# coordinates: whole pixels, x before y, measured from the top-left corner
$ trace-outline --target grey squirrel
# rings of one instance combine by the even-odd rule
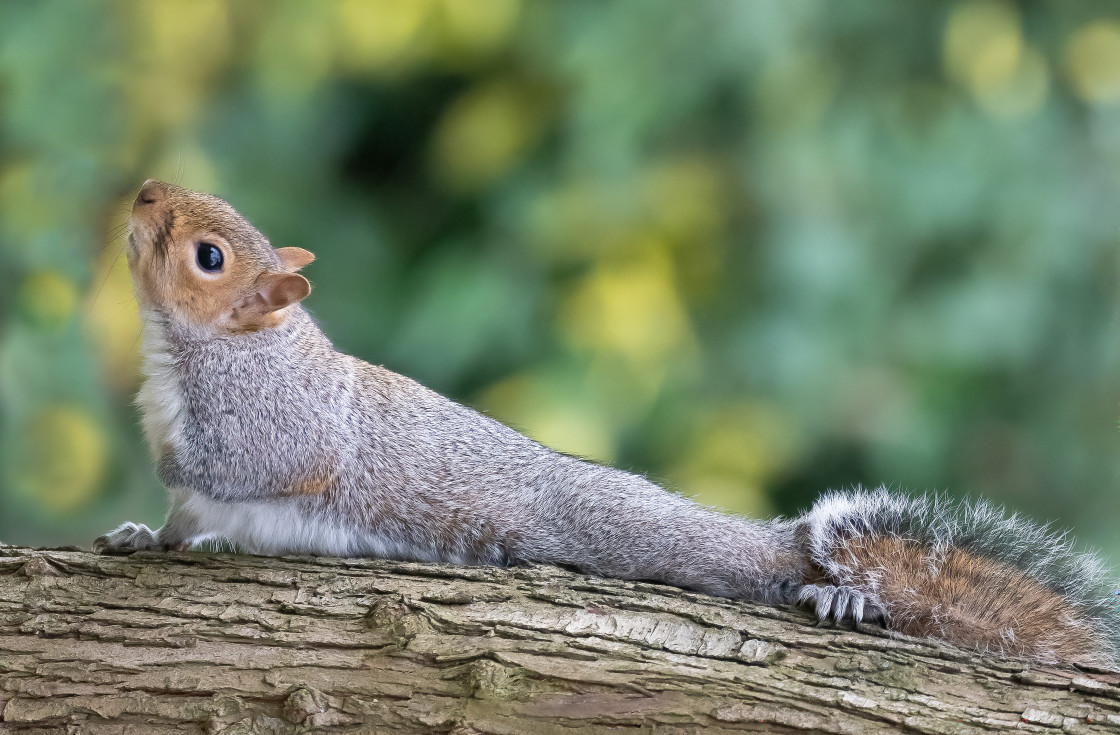
[[[150,449],[171,500],[166,524],[156,530],[128,522],[93,542],[96,552],[188,548],[211,537],[225,539],[252,553],[382,557],[479,565],[558,564],[613,578],[651,580],[719,596],[813,607],[820,621],[874,622],[907,634],[937,637],[969,649],[1054,664],[1113,666],[1120,641],[1120,615],[1109,606],[1104,567],[1093,555],[1076,553],[1067,538],[983,503],[956,503],[939,497],[910,497],[881,490],[829,493],[799,519],[756,521],[725,515],[664,490],[640,476],[556,453],[498,422],[383,368],[336,351],[301,305],[311,286],[298,271],[315,257],[302,248],[276,248],[226,201],[151,179],[142,186],[133,205],[127,255],[142,313],[145,383],[137,396]]]

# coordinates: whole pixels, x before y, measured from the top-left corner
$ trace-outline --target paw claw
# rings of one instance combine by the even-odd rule
[[[161,548],[154,533],[147,526],[130,522],[126,522],[112,531],[95,539],[92,545],[92,550],[96,553],[102,554],[109,553],[126,553],[141,550],[149,550]]]
[[[797,604],[814,608],[819,624],[850,622],[853,626],[862,622],[885,624],[887,617],[885,608],[880,600],[875,596],[850,586],[822,585],[802,585],[798,593]]]

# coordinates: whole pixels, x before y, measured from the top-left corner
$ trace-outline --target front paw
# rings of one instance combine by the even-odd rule
[[[847,622],[854,624],[865,622],[885,625],[887,621],[887,611],[877,596],[849,586],[819,585],[803,585],[799,590],[797,603],[815,609],[819,623],[830,621],[838,623]]]
[[[96,539],[93,543],[92,550],[96,553],[127,553],[140,550],[158,550],[163,548],[156,538],[156,534],[145,525],[125,522],[114,530]]]

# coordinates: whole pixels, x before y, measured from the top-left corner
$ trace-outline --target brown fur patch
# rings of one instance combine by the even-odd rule
[[[317,495],[323,493],[330,485],[333,478],[325,477],[310,478],[296,484],[289,490],[289,494],[294,495]]]
[[[1060,595],[1042,585],[1014,567],[952,547],[941,553],[922,545],[894,537],[855,538],[837,557],[854,570],[850,584],[873,591],[888,607],[891,629],[914,636],[942,638],[961,647],[1025,657],[1048,663],[1093,663],[1107,647],[1098,633],[1079,614],[1078,610]]]

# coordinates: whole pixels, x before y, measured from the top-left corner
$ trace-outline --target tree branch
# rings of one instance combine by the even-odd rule
[[[204,553],[98,556],[79,551],[0,547],[0,732],[165,733],[293,733],[309,731],[400,733],[601,733],[640,727],[660,733],[787,732],[867,733],[903,730],[926,733],[982,733],[1014,728],[1037,732],[1120,732],[1120,677],[1116,673],[1031,669],[1014,662],[979,657],[929,641],[894,638],[872,628],[861,632],[816,628],[805,613],[701,596],[664,586],[593,578],[551,568],[493,569],[364,560],[273,558]]]

